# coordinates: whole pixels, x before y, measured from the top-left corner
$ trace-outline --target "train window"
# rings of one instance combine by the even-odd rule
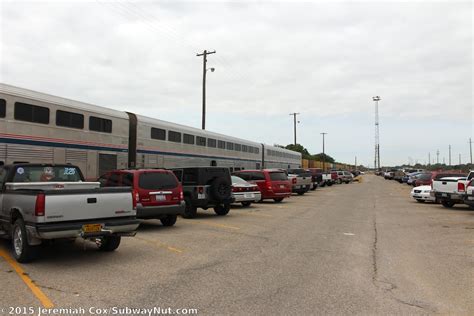
[[[194,145],[195,141],[195,139],[193,135],[187,134],[183,134],[183,143],[187,144],[191,144]]]
[[[254,147],[250,146],[248,148],[248,152],[250,153],[254,153]]]
[[[230,142],[227,142],[226,145],[227,150],[234,150],[234,144]]]
[[[181,133],[173,131],[169,131],[168,134],[168,141],[174,142],[181,143]]]
[[[258,154],[259,154],[259,148],[255,147],[254,150],[255,153]]]
[[[218,148],[223,149],[227,148],[226,147],[225,141],[223,141],[219,140],[218,143]]]
[[[206,138],[204,137],[196,136],[196,145],[201,146],[206,146]]]
[[[58,110],[56,112],[56,124],[57,126],[61,126],[73,128],[82,129],[84,128],[84,116],[81,114],[64,111]]]
[[[112,133],[112,121],[108,119],[105,119],[97,117],[93,116],[89,117],[89,130],[94,131],[108,133]]]
[[[248,152],[248,146],[246,145],[242,145],[242,152]]]
[[[166,131],[164,129],[154,128],[152,126],[151,131],[151,138],[153,139],[162,140],[166,140]]]
[[[208,138],[208,147],[216,148],[217,144],[215,143],[217,143],[216,139],[214,139]]]
[[[38,106],[28,104],[19,102],[15,102],[14,116],[15,120],[25,121],[44,124],[49,124],[49,116],[50,112],[49,108]]]
[[[241,151],[242,150],[242,146],[239,144],[234,144],[234,150],[237,151]]]
[[[4,118],[6,115],[6,100],[2,99],[0,99],[0,118]]]

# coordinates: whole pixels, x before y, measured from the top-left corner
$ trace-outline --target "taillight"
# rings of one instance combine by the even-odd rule
[[[273,188],[272,187],[272,183],[270,181],[266,181],[266,183],[267,189],[271,191]]]
[[[238,192],[238,188],[234,187],[232,187],[232,192]]]
[[[179,197],[179,198],[181,201],[184,200],[184,194],[182,190],[181,188],[179,194],[180,192]]]
[[[198,187],[198,192],[199,194],[203,194],[204,192],[204,187]]]
[[[295,178],[292,179],[292,184],[296,184],[297,183],[297,179]]]
[[[40,193],[36,195],[35,212],[35,216],[44,216],[45,214],[45,197],[44,193]]]
[[[461,182],[458,182],[458,192],[464,192],[466,188],[465,189],[465,184]]]
[[[137,190],[133,190],[132,193],[132,205],[134,210],[136,210],[137,206],[137,202],[138,203],[140,198],[139,195],[138,191]]]

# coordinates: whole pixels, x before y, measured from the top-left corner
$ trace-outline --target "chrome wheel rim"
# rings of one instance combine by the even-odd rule
[[[23,241],[22,236],[22,232],[20,227],[16,227],[14,233],[14,239],[13,241],[15,253],[19,256],[22,252]]]

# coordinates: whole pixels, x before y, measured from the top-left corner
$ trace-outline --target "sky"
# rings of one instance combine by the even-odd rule
[[[452,147],[452,163],[467,162],[469,155],[469,136],[474,138],[473,83],[473,6],[471,2],[437,1],[204,1],[15,1],[1,0],[0,8],[0,81],[7,84],[200,128],[202,99],[202,57],[195,56],[205,49],[216,53],[208,56],[208,68],[215,67],[215,72],[207,72],[207,107],[206,128],[211,131],[264,143],[285,145],[293,142],[293,119],[290,113],[298,112],[297,141],[314,154],[322,151],[322,132],[326,132],[326,152],[340,162],[364,164],[373,167],[375,137],[373,96],[379,95],[381,165],[387,166],[428,161],[428,153],[434,161],[439,150],[439,162],[448,161],[448,146]]]

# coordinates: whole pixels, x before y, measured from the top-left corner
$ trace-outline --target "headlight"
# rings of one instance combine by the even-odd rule
[[[423,193],[430,193],[430,190],[424,190]]]

